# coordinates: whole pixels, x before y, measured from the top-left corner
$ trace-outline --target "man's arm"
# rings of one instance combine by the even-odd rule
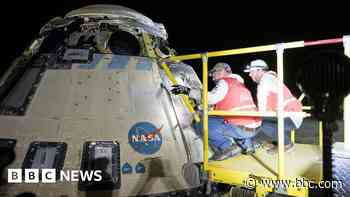
[[[208,93],[208,104],[210,105],[214,105],[224,99],[225,95],[226,95],[228,90],[228,86],[226,82],[224,80],[220,80],[214,88],[209,92]],[[189,97],[195,100],[196,100],[197,103],[200,103],[201,99],[202,90],[197,88],[193,89],[190,89],[189,93]]]
[[[208,93],[208,104],[210,105],[214,105],[218,103],[219,102],[224,99],[228,91],[228,86],[225,80],[220,80],[213,89],[209,92]]]

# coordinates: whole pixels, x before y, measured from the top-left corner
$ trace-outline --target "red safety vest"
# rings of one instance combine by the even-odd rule
[[[284,101],[283,103],[284,107],[284,111],[295,112],[302,112],[302,105],[300,101],[294,97],[288,88],[284,85],[283,86],[283,95]],[[277,100],[278,94],[274,92],[269,92],[267,97],[267,101],[266,105],[267,111],[277,111]],[[276,76],[276,74],[272,72],[269,72],[269,74]]]
[[[226,78],[221,78],[227,83],[228,87],[228,91],[223,100],[222,100],[215,105],[215,110],[232,111],[257,111],[257,108],[254,102],[250,92],[245,86],[244,84],[240,82],[236,79],[228,77],[224,77]],[[235,125],[245,126],[250,125],[255,125],[259,126],[261,122],[261,117],[239,116],[224,116],[224,120]]]

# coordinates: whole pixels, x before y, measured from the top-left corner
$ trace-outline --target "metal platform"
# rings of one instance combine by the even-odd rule
[[[216,173],[211,174],[213,180],[226,183],[238,185],[244,185],[247,178],[253,175],[256,177],[264,177],[273,179],[277,179],[277,160],[278,154],[272,155],[268,154],[264,148],[259,148],[254,155],[241,155],[222,161],[215,161],[209,162],[208,170]],[[321,180],[322,160],[322,153],[318,145],[302,144],[296,144],[294,151],[285,154],[285,160],[286,178],[288,179],[295,180],[295,178],[303,178],[308,180],[317,182]]]

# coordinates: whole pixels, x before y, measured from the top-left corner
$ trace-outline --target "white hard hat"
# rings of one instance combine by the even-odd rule
[[[256,60],[254,60],[250,62],[251,63],[247,65],[244,71],[245,72],[251,72],[253,70],[260,70],[258,69],[264,70],[268,70],[268,66],[264,60],[258,59]]]

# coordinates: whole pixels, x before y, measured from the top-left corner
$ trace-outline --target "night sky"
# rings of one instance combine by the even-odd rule
[[[339,37],[345,34],[350,34],[349,18],[346,10],[346,6],[316,3],[317,5],[308,6],[304,4],[291,5],[287,3],[272,5],[247,1],[243,4],[236,1],[223,3],[219,1],[204,1],[195,3],[190,1],[113,1],[76,1],[72,0],[66,1],[58,0],[56,1],[25,1],[21,2],[17,1],[8,2],[2,6],[2,55],[3,61],[0,69],[2,73],[8,66],[31,42],[37,35],[41,27],[52,18],[58,16],[63,16],[68,12],[86,5],[104,3],[122,5],[133,9],[147,16],[157,23],[163,23],[168,32],[170,45],[180,54],[184,54],[246,47],[292,41],[321,39]],[[276,64],[274,52],[249,55],[233,56],[222,58],[214,58],[209,60],[210,68],[216,62],[221,61],[228,62],[236,73],[240,73],[244,65],[254,58],[264,58],[271,66]],[[298,66],[298,60],[302,59],[305,54],[304,50],[297,49],[286,52],[286,72],[291,73],[286,76],[286,80],[293,81],[294,73]],[[188,62],[200,73],[198,62]],[[332,47],[342,51],[342,45]]]

